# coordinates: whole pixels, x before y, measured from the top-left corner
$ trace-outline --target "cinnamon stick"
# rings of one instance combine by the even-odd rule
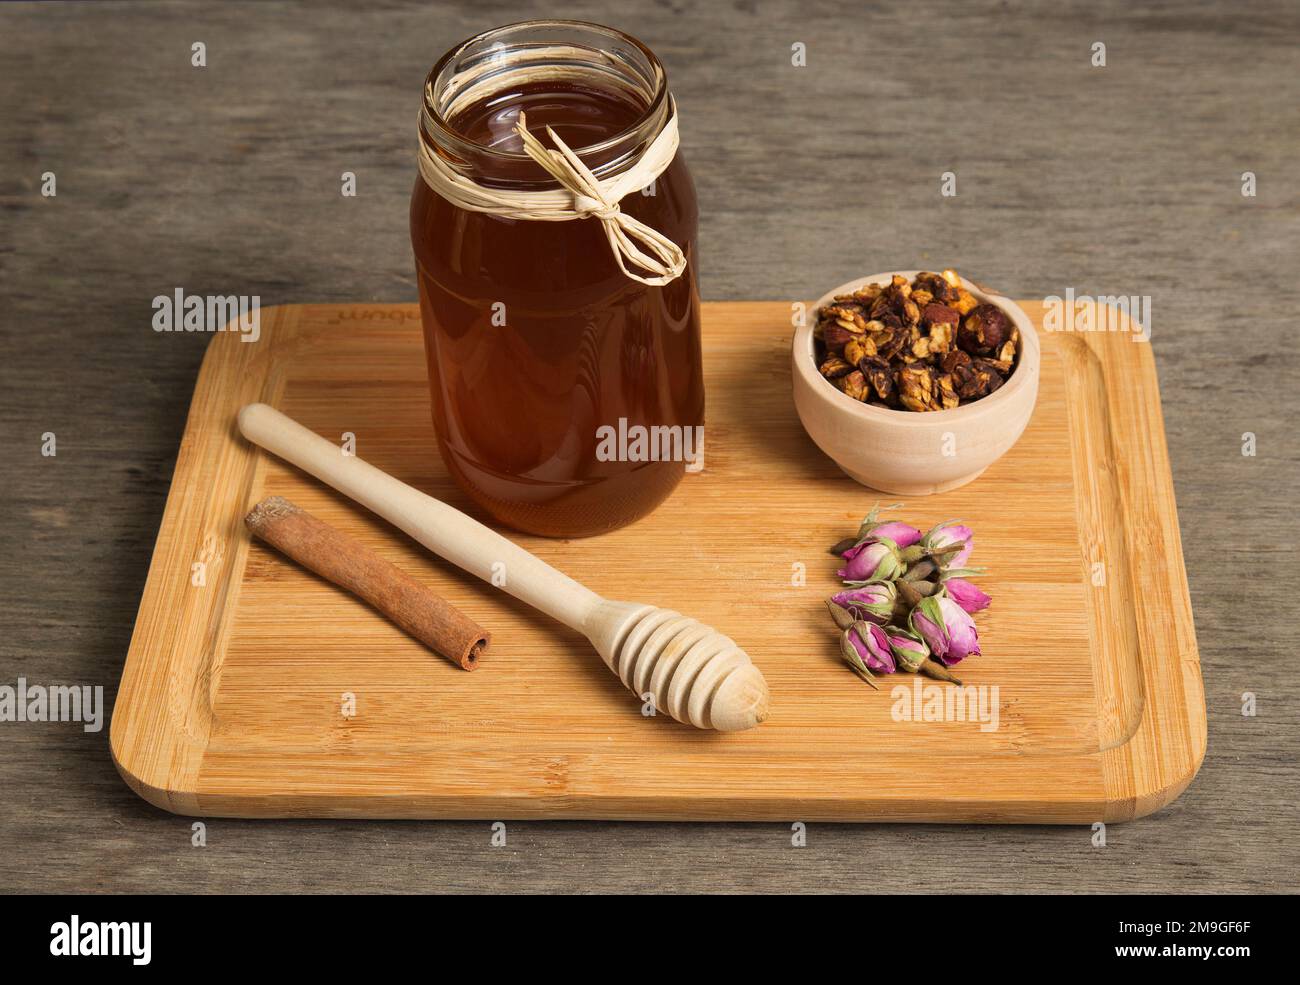
[[[245,518],[245,525],[256,536],[305,567],[369,603],[399,627],[463,669],[474,670],[483,650],[490,642],[490,634],[441,597],[357,541],[281,497],[273,496],[260,501]]]

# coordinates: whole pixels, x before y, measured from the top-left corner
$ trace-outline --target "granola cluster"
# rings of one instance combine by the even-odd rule
[[[964,286],[954,270],[941,274],[921,272],[910,282],[896,274],[889,285],[871,284],[852,294],[838,296],[818,311],[815,331],[818,366],[822,375],[847,396],[863,402],[914,411],[936,411],[972,402],[997,390],[1014,369],[1020,334],[1007,314],[995,305],[978,301]]]

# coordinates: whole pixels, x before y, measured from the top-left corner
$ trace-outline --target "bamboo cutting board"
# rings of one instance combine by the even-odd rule
[[[907,502],[895,515],[923,528],[954,517],[970,522],[993,606],[977,617],[984,653],[959,665],[966,685],[998,689],[997,728],[969,720],[926,720],[935,683],[898,674],[872,692],[841,663],[823,599],[839,588],[827,547],[850,533],[879,496],[846,478],[803,434],[789,394],[790,306],[780,303],[705,304],[706,460],[652,516],[608,536],[568,542],[510,534],[526,548],[603,594],[676,608],[732,636],[759,665],[771,686],[772,717],[757,729],[732,735],[700,731],[662,716],[649,718],[583,638],[427,553],[399,532],[238,436],[234,415],[244,403],[266,401],[335,442],[352,432],[360,458],[472,514],[441,465],[431,427],[418,310],[415,305],[309,305],[263,309],[260,342],[221,332],[213,338],[200,374],[113,715],[110,744],[120,772],[143,798],[168,810],[194,815],[446,818],[560,818],[961,821],[1079,823],[1132,819],[1169,803],[1191,782],[1206,749],[1204,701],[1152,355],[1129,334],[1040,333],[1043,355],[1038,408],[1019,445],[970,486]],[[467,673],[438,658],[355,599],[249,539],[241,518],[257,499],[281,494],[356,537],[454,602],[495,636],[478,672]],[[1041,323],[1042,305],[1021,303]]]

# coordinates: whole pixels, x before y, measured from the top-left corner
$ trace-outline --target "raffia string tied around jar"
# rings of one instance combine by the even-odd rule
[[[525,153],[557,181],[561,188],[539,191],[523,191],[486,187],[463,175],[421,139],[419,157],[420,174],[431,189],[451,204],[462,209],[521,220],[558,221],[592,218],[599,220],[619,268],[627,277],[653,287],[668,284],[684,273],[688,260],[680,247],[663,234],[623,211],[619,203],[628,194],[650,187],[673,161],[679,142],[675,101],[663,128],[634,163],[614,177],[601,181],[548,126],[545,131],[555,147],[548,148],[526,128],[526,115],[521,111],[514,131],[521,137]],[[646,276],[629,268],[629,262],[652,276]]]

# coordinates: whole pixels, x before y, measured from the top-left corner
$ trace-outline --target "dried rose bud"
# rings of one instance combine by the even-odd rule
[[[912,608],[919,604],[924,596],[915,588],[913,583],[904,579],[898,579],[895,583],[898,602],[898,607],[901,611],[896,613],[905,619]]]
[[[918,673],[921,665],[930,655],[929,647],[919,633],[899,627],[887,627],[886,632],[898,669],[910,673]]]
[[[829,549],[829,553],[834,556],[838,557],[842,556],[844,552],[856,546],[860,542],[860,538],[854,537],[847,537],[838,542]]]
[[[879,519],[880,508],[879,504],[875,504],[860,524],[856,540],[848,547],[856,547],[864,542],[886,538],[893,542],[895,546],[901,549],[909,548],[921,539],[921,532],[917,528],[899,521],[883,521]],[[847,548],[837,553],[845,555]]]
[[[840,639],[840,649],[841,657],[855,673],[875,690],[879,690],[870,671],[851,640],[849,635],[853,632],[850,628],[842,633]]]
[[[989,356],[995,354],[1013,334],[1014,327],[1009,317],[996,305],[983,303],[976,306],[963,320],[958,331],[958,345],[972,355]]]
[[[842,554],[847,564],[837,572],[838,577],[847,582],[856,582],[864,584],[876,581],[891,581],[900,576],[903,570],[898,548],[891,540],[884,539],[861,543]]]
[[[829,611],[838,628],[842,631],[846,630],[852,626],[857,620],[851,612],[838,604],[832,599],[828,599],[826,604]]]
[[[980,655],[977,631],[972,617],[952,599],[940,596],[932,596],[923,599],[912,611],[909,621],[910,627],[924,638],[934,656],[946,666],[954,665],[969,655]]]
[[[830,602],[847,611],[858,621],[874,622],[883,625],[888,622],[893,613],[897,594],[893,582],[882,582],[840,592],[831,597]]]
[[[919,673],[932,678],[949,682],[960,686],[963,682],[941,665],[929,657],[929,648],[921,637],[912,630],[891,627],[886,630],[898,669],[908,673]]]
[[[973,531],[969,527],[955,521],[947,521],[933,527],[920,540],[919,544],[932,555],[942,555],[950,552],[953,547],[960,548],[950,557],[942,557],[940,567],[947,569],[963,568],[973,549]]]
[[[869,534],[872,539],[878,539],[885,538],[891,540],[899,549],[910,547],[920,540],[922,535],[920,530],[908,524],[898,521],[893,521],[876,524],[870,528]]]
[[[887,674],[894,673],[897,668],[887,634],[883,628],[877,625],[859,621],[843,633],[841,642],[842,654],[846,662],[857,671],[866,673],[869,678],[871,671]]]
[[[908,567],[902,578],[908,582],[912,582],[930,577],[937,573],[937,567],[933,561],[922,556],[924,551],[913,548],[918,552],[910,557],[907,551],[903,552],[904,561],[908,563]]]
[[[946,578],[942,583],[947,596],[957,603],[960,607],[968,613],[973,614],[988,607],[992,599],[974,584],[962,578]]]

